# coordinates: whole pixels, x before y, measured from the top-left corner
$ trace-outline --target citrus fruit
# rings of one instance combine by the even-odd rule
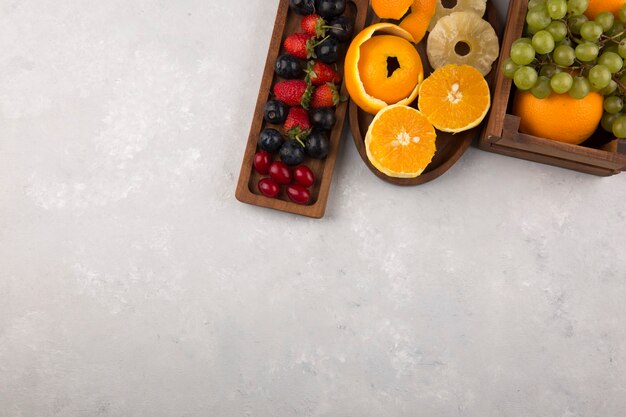
[[[435,69],[451,63],[460,65],[465,64],[470,65],[478,69],[484,77],[491,71],[493,63],[499,54],[498,37],[490,24],[471,12],[456,12],[440,19],[430,34],[427,43],[427,53],[431,66]]]
[[[455,5],[452,7],[446,7],[442,4],[442,0],[436,0],[435,14],[430,23],[429,28],[429,32],[433,29],[439,19],[452,13],[461,11],[474,12],[477,16],[482,18],[486,9],[486,0],[457,0]]]
[[[518,90],[515,96],[513,106],[513,113],[521,118],[520,131],[535,136],[572,144],[580,144],[592,135],[600,122],[603,112],[603,99],[601,94],[591,91],[585,98],[575,99],[566,94],[559,94],[553,93],[545,99],[535,98],[532,93]]]
[[[414,1],[411,7],[411,13],[404,18],[400,24],[401,27],[409,32],[413,36],[415,43],[419,43],[424,37],[435,11],[435,0],[414,0]]]
[[[372,0],[371,2],[372,8],[376,15],[381,18],[400,20],[406,13],[411,6],[414,0]]]
[[[359,71],[361,79],[366,91],[371,95],[379,98],[388,103],[396,103],[410,95],[418,83],[422,65],[415,65],[420,58],[413,44],[402,38],[390,35],[380,35],[367,40],[361,47],[361,57],[359,61]],[[390,69],[389,59],[396,57],[399,66],[396,70]]]
[[[381,110],[372,121],[365,138],[365,145],[368,158],[377,169],[388,176],[400,178],[414,178],[420,175],[432,160],[436,150],[436,133],[432,125],[420,111],[404,105],[392,105]]]
[[[375,114],[384,107],[393,104],[409,104],[417,97],[419,84],[423,79],[423,67],[420,57],[412,43],[414,39],[408,32],[396,25],[389,23],[380,23],[366,28],[355,37],[347,51],[344,66],[344,76],[347,89],[352,99],[360,108],[369,113]],[[372,36],[378,32],[380,36]]]
[[[436,70],[421,84],[418,105],[420,110],[436,128],[442,131],[456,133],[470,129],[480,124],[488,112],[491,102],[489,87],[483,76],[473,66],[449,64]]]
[[[624,4],[624,0],[589,0],[589,4],[584,14],[591,20],[595,19],[596,15],[604,11],[608,11],[613,13],[617,18],[619,10]]]

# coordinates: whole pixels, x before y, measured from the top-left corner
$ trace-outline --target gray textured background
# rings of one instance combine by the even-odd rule
[[[242,205],[234,200],[236,179],[270,37],[277,1],[57,1],[0,0],[0,417],[147,416],[275,417],[525,416],[626,416],[626,175],[603,179],[472,150],[445,176],[419,188],[398,188],[381,182],[368,172],[346,133],[325,219],[316,221]]]

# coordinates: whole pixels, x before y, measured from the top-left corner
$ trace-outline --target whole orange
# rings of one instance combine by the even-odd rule
[[[607,11],[611,11],[617,18],[619,10],[625,2],[625,0],[589,0],[589,4],[585,14],[592,21],[600,12]]]
[[[591,136],[596,129],[601,119],[603,112],[603,99],[601,94],[592,92],[582,99],[575,99],[566,94],[552,94],[546,98],[542,99],[535,98],[530,92],[518,90],[515,96],[513,106],[513,113],[521,118],[520,131],[534,136],[541,137],[576,145],[581,143]]]

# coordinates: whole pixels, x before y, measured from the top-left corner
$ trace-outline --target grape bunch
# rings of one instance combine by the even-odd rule
[[[529,0],[524,36],[512,44],[509,58],[504,61],[501,68],[504,75],[512,79],[516,87],[521,90],[529,90],[536,97],[540,99],[546,98],[553,92],[560,94],[568,93],[573,99],[582,99],[592,92],[598,92],[604,96],[604,112],[601,122],[602,128],[620,138],[626,138],[626,109],[624,105],[626,92],[626,37],[625,33],[626,13],[626,3],[619,11],[617,17],[610,12],[599,13],[594,20],[590,20],[583,14],[587,9],[589,0]]]

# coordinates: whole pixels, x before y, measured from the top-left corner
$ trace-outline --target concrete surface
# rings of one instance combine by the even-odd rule
[[[234,200],[236,180],[278,2],[67,0],[61,2],[1,0],[0,9],[0,417],[148,416],[275,417],[490,416],[626,416],[626,175],[604,179],[472,150],[445,176],[420,188],[398,188],[381,182],[366,170],[346,133],[325,220],[316,221],[243,205]]]

